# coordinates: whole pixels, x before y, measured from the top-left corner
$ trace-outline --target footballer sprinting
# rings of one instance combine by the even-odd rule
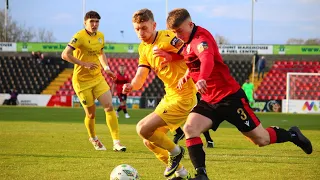
[[[169,130],[174,131],[183,124],[184,124],[189,113],[197,102],[195,85],[191,79],[183,85],[181,90],[177,89],[178,81],[184,74],[187,68],[187,67],[183,59],[178,61],[161,66],[164,59],[154,55],[154,51],[158,48],[166,50],[172,53],[177,53],[180,51],[183,44],[171,31],[166,30],[156,31],[156,23],[154,20],[153,13],[148,9],[141,9],[133,14],[132,22],[133,22],[134,29],[141,42],[139,46],[139,63],[137,71],[131,82],[124,85],[123,89],[124,93],[140,89],[144,83],[150,71],[154,71],[163,82],[165,86],[166,94],[156,108],[155,111],[143,118],[137,125],[137,133],[141,136],[146,147],[155,154],[156,157],[167,166],[164,172],[165,177],[172,180],[185,179],[188,177],[188,172],[180,163],[185,151],[182,147],[175,144],[166,134]]]
[[[183,128],[186,138],[186,143],[191,161],[197,173],[195,177],[189,179],[196,180],[208,180],[205,161],[205,154],[201,138],[199,137],[201,133],[209,129],[217,130],[221,122],[225,120],[234,125],[242,134],[248,138],[255,144],[261,147],[276,143],[291,142],[299,147],[307,154],[312,154],[312,145],[309,139],[303,135],[299,128],[294,126],[288,130],[278,127],[272,126],[265,129],[258,118],[250,107],[246,95],[240,86],[230,74],[228,67],[223,61],[221,54],[219,52],[217,44],[210,32],[200,26],[195,25],[192,21],[189,13],[186,9],[181,8],[172,10],[168,15],[167,20],[167,27],[173,31],[177,37],[184,41],[184,48],[182,53],[188,66],[185,76],[181,78],[178,84],[180,89],[190,76],[196,83],[197,91],[201,93],[202,99],[193,109],[189,116]]]

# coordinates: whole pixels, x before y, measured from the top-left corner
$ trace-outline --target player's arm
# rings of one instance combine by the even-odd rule
[[[185,57],[179,54],[182,52],[184,45],[184,43],[171,32],[167,32],[168,34],[168,39],[164,39],[165,42],[162,47],[156,48],[154,50],[154,55],[165,59],[166,60],[161,63],[167,63],[172,61],[181,60]]]
[[[112,80],[116,80],[116,76],[111,70],[108,64],[108,61],[106,56],[103,50],[103,47],[100,51],[100,55],[98,57],[99,60],[101,65],[106,73],[107,73],[108,76],[112,78]]]
[[[206,82],[209,78],[212,72],[214,65],[214,48],[217,48],[214,39],[208,38],[204,36],[200,36],[196,41],[192,42],[192,44],[191,45],[199,59],[201,63],[200,68],[200,72],[196,85],[197,90],[202,94],[206,92],[207,88],[207,84]]]
[[[79,36],[79,34],[76,34],[70,42],[66,47],[62,53],[61,56],[62,59],[67,61],[71,63],[79,65],[89,69],[94,69],[98,68],[98,65],[94,63],[86,62],[84,62],[80,60],[73,56],[73,51],[77,48],[81,46],[81,40]]]
[[[185,73],[183,77],[179,79],[178,83],[177,88],[181,90],[184,83],[186,83],[189,78],[190,78],[189,73],[190,72],[189,69],[190,68],[188,68]]]
[[[116,82],[115,80],[112,84],[111,93],[113,95],[115,91],[115,88],[116,84],[115,86]]]
[[[200,68],[200,72],[198,80],[199,79],[208,80],[208,79],[212,72],[214,65],[214,52],[213,47],[208,47],[213,45],[207,41],[203,40],[203,41],[197,43],[196,45],[197,51],[195,51],[199,53],[196,53],[201,63]]]
[[[110,70],[110,67],[108,65],[108,61],[106,56],[103,50],[104,49],[101,49],[100,54],[98,57],[101,65],[102,65],[103,69],[106,70]]]
[[[138,90],[142,87],[146,80],[150,70],[151,69],[146,66],[142,65],[141,64],[138,68],[136,73],[134,77],[131,82],[132,83],[128,83],[124,84],[123,89],[123,93],[128,93],[133,90]]]

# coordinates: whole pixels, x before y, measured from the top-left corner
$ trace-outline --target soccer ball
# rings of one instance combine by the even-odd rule
[[[135,169],[131,166],[127,164],[122,164],[114,168],[110,175],[110,180],[139,180],[139,176],[137,170]]]

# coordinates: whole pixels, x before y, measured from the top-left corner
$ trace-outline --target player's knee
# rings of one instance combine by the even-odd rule
[[[199,136],[201,131],[199,129],[195,128],[195,126],[189,124],[185,124],[183,127],[183,130],[187,138],[188,137],[195,137]]]
[[[145,139],[143,139],[143,144],[150,149],[151,148],[153,147],[151,143],[149,143],[151,142]]]
[[[251,139],[253,143],[259,146],[260,147],[262,147],[270,144],[270,139],[266,137],[258,137],[260,138]]]
[[[146,139],[150,138],[152,136],[153,132],[152,132],[147,128],[145,127],[143,122],[141,121],[137,124],[136,128],[137,134],[143,138]]]
[[[104,111],[107,112],[113,111],[113,106],[112,105],[108,105],[104,107]]]
[[[95,113],[88,113],[86,114],[87,118],[92,119],[96,118],[95,117]]]
[[[143,137],[143,133],[144,135],[143,130],[143,124],[141,121],[137,123],[139,124],[136,125],[136,128],[137,134]]]

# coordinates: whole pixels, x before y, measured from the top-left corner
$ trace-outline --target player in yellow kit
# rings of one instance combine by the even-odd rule
[[[113,150],[118,151],[125,151],[127,147],[120,145],[119,134],[118,120],[112,105],[112,97],[110,89],[101,72],[101,65],[106,73],[114,80],[116,76],[111,72],[105,55],[103,51],[104,45],[104,35],[99,31],[98,31],[100,16],[96,11],[90,11],[85,14],[84,21],[85,29],[80,30],[75,34],[62,54],[62,59],[66,60],[74,64],[74,69],[72,81],[73,87],[85,111],[86,115],[84,120],[89,136],[89,140],[93,145],[96,150],[107,150],[96,135],[95,128],[95,99],[98,99],[104,109],[106,116],[106,121],[110,131],[113,141]]]
[[[175,36],[172,32],[167,30],[157,31],[152,12],[147,9],[142,9],[134,13],[132,21],[136,33],[139,38],[142,41],[139,47],[139,68],[138,68],[135,76],[130,83],[124,84],[122,92],[127,93],[131,91],[140,89],[144,83],[150,70],[153,70],[164,83],[166,94],[156,108],[155,111],[144,118],[136,125],[137,132],[143,139],[144,143],[148,149],[152,151],[160,161],[164,162],[167,166],[164,175],[170,179],[186,179],[188,175],[187,171],[180,163],[181,160],[185,151],[182,147],[175,144],[166,134],[169,130],[174,131],[183,124],[184,124],[189,113],[196,104],[196,90],[194,84],[190,78],[180,91],[177,87],[179,79],[183,77],[187,67],[183,59],[174,63],[168,63],[162,66],[163,59],[154,54],[157,48],[173,53],[178,53],[183,45],[182,41],[175,37]]]

